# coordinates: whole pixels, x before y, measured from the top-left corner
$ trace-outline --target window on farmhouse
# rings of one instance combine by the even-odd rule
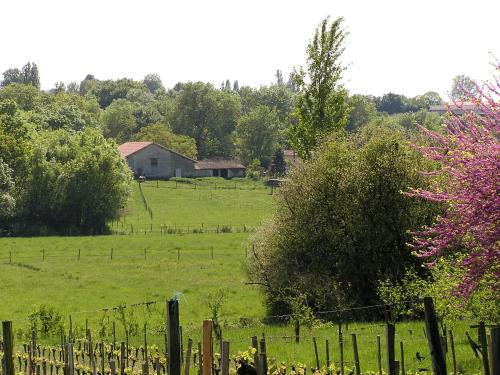
[[[158,159],[156,158],[151,158],[150,161],[151,167],[156,168],[158,165]]]

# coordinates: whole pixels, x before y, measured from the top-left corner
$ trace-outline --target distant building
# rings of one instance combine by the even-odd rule
[[[195,168],[197,172],[197,176],[202,177],[221,177],[226,178],[239,177],[243,177],[245,173],[245,166],[238,161],[227,159],[218,158],[214,159],[206,159],[199,161],[195,164]]]
[[[197,161],[153,142],[128,142],[119,146],[119,150],[122,156],[127,162],[135,177],[143,176],[147,178],[155,178],[166,179],[174,177],[206,177],[217,176],[226,178],[239,177],[244,177],[245,167],[237,161],[224,159],[214,159]]]
[[[469,102],[458,102],[454,103],[447,103],[443,105],[431,105],[429,109],[430,112],[435,112],[441,115],[450,112],[454,114],[459,115],[463,114],[466,112],[474,112],[477,114],[482,115],[484,114],[481,108],[477,103]]]

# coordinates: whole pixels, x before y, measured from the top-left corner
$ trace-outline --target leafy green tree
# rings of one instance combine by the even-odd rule
[[[15,68],[6,70],[3,74],[4,78],[0,84],[0,86],[6,86],[13,83],[23,84],[30,85],[38,89],[40,88],[40,82],[38,69],[37,64],[29,62],[23,66],[21,70]]]
[[[452,86],[450,95],[451,99],[458,101],[466,101],[473,98],[477,96],[479,92],[479,89],[476,83],[471,77],[464,75],[458,75],[453,78],[452,82]]]
[[[23,118],[23,115],[14,101],[10,100],[0,100],[0,155],[3,160],[13,171],[13,176],[17,188],[24,186],[26,176],[29,164],[29,158],[31,151],[32,144],[30,128]]]
[[[117,99],[109,106],[105,110],[102,115],[103,132],[106,137],[115,139],[117,143],[121,143],[131,140],[137,125],[135,115],[135,108],[134,104],[124,99]]]
[[[418,108],[425,110],[429,110],[430,106],[433,105],[441,105],[445,102],[443,100],[437,92],[429,91],[422,95],[419,95],[414,98],[413,98],[415,103]]]
[[[277,69],[276,72],[276,84],[279,86],[284,86],[284,81],[282,71],[279,69]]]
[[[175,106],[169,120],[175,134],[186,135],[195,139],[199,156],[201,158],[216,156],[231,156],[234,147],[231,136],[240,113],[241,106],[238,94],[231,91],[224,91],[216,90],[212,85],[201,82],[190,82],[179,85],[180,90],[176,97]]]
[[[145,76],[142,82],[148,88],[149,92],[153,93],[153,94],[160,89],[164,87],[160,77],[157,73],[150,73]]]
[[[37,65],[34,63],[27,62],[23,67],[21,73],[23,81],[22,83],[30,85],[39,89],[40,87],[40,81],[38,69]]]
[[[292,171],[288,181],[280,190],[277,196],[276,211],[272,220],[261,228],[252,240],[255,245],[255,255],[248,260],[248,274],[250,281],[261,285],[266,293],[266,301],[270,313],[290,312],[289,298],[305,295],[307,303],[315,311],[337,309],[341,307],[370,305],[380,302],[377,292],[378,279],[398,280],[409,269],[421,270],[419,262],[408,250],[406,244],[411,238],[409,231],[431,222],[437,211],[436,207],[428,202],[413,200],[401,193],[410,186],[423,186],[428,182],[418,172],[426,162],[405,138],[403,132],[381,126],[368,126],[356,134],[345,137],[335,134],[317,150],[315,157]]]
[[[241,116],[237,124],[235,134],[235,141],[237,153],[244,163],[248,163],[254,159],[258,159],[262,166],[268,167],[272,157],[278,146],[278,138],[279,120],[275,110],[266,106],[260,105],[247,114]]]
[[[290,139],[292,146],[302,158],[308,159],[321,138],[334,131],[343,130],[348,120],[349,108],[346,102],[346,91],[339,82],[345,69],[342,65],[340,59],[345,48],[344,44],[347,33],[342,27],[343,18],[337,18],[331,24],[327,17],[316,30],[314,38],[307,47],[307,72],[302,68],[294,75],[298,93],[296,100],[295,115],[297,123],[290,128]]]
[[[356,131],[371,121],[377,116],[377,112],[375,104],[372,98],[362,95],[354,95],[348,98],[348,103],[351,109],[349,116],[349,120],[346,126],[346,130],[352,132]]]
[[[105,140],[99,130],[88,128],[80,132],[69,132],[64,130],[40,132],[32,154],[27,188],[23,197],[22,218],[25,223],[32,226],[45,226],[56,231],[70,228],[83,233],[104,233],[107,221],[118,218],[119,211],[125,204],[128,197],[131,172],[121,156],[114,142]]]
[[[239,90],[239,84],[238,80],[235,80],[233,84],[233,91],[238,92]]]
[[[115,99],[126,99],[129,92],[135,89],[139,90],[145,93],[149,93],[149,90],[144,83],[128,79],[120,79],[118,80],[104,80],[106,81],[91,80],[90,88],[88,93],[94,95],[103,109],[107,108]]]
[[[12,171],[7,164],[3,162],[0,157],[0,226],[5,223],[6,219],[13,216],[16,202],[14,196],[14,182],[12,178]]]
[[[12,83],[0,89],[0,100],[11,100],[15,102],[19,108],[25,111],[31,111],[35,109],[39,104],[48,96],[36,88],[32,86],[19,83]]]
[[[193,138],[186,136],[174,134],[165,124],[156,124],[141,128],[134,138],[136,141],[152,141],[174,151],[193,159],[197,159],[197,153],[196,144]]]
[[[4,87],[14,83],[22,84],[23,82],[21,71],[17,68],[10,68],[3,72],[3,79],[1,83],[0,81],[0,86]]]

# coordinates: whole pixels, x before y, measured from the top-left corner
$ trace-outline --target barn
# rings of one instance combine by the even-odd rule
[[[217,158],[213,159],[206,159],[198,161],[195,165],[195,168],[197,172],[197,176],[202,177],[222,177],[227,179],[234,177],[243,177],[245,172],[245,167],[240,162],[230,159]]]
[[[196,177],[196,172],[195,167],[196,161],[153,142],[128,142],[119,146],[119,150],[122,156],[127,162],[135,177],[144,176],[147,178],[158,178],[165,179],[173,177]]]
[[[173,177],[221,177],[225,178],[240,177],[244,176],[245,168],[242,164],[234,160],[220,158],[208,159],[197,161],[153,142],[128,142],[119,146],[119,150],[122,156],[127,162],[135,177],[142,176],[155,179],[167,179]]]

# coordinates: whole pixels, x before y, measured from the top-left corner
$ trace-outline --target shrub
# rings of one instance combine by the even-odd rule
[[[295,169],[290,177],[277,194],[277,210],[271,220],[259,229],[253,239],[255,243],[255,255],[249,258],[247,269],[251,281],[260,284],[266,293],[266,300],[269,311],[274,314],[289,312],[291,308],[287,298],[305,295],[307,305],[315,311],[353,305],[368,305],[380,302],[377,292],[378,279],[396,280],[403,276],[407,268],[421,269],[418,259],[412,256],[405,245],[411,238],[408,231],[430,222],[438,210],[435,204],[410,198],[400,193],[410,186],[424,186],[425,180],[418,172],[425,160],[412,148],[401,132],[380,127],[370,127],[357,134],[345,139],[334,137],[328,140],[316,154],[314,159]]]

